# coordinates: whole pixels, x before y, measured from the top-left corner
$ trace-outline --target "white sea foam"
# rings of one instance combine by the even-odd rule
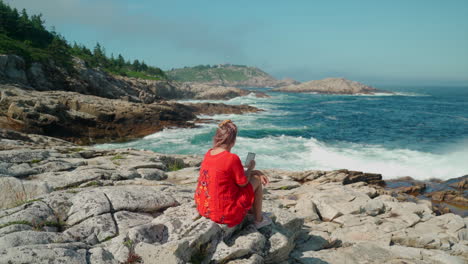
[[[244,137],[239,135],[234,150],[243,160],[249,152],[256,152],[257,167],[262,168],[276,168],[294,170],[318,169],[319,170],[346,169],[377,173],[381,173],[386,179],[404,176],[409,176],[422,180],[432,178],[448,179],[468,174],[468,141],[438,149],[436,153],[432,153],[400,148],[401,149],[389,149],[379,145],[368,145],[345,142],[337,143],[326,143],[313,138],[286,136],[275,136],[271,135],[262,138]],[[200,128],[190,129],[166,129],[160,132],[147,136],[143,139],[120,144],[104,144],[96,147],[101,148],[114,148],[131,147],[141,149],[150,149],[157,152],[184,154],[204,154],[207,149],[211,147],[211,140],[216,128],[216,124],[203,124]],[[289,115],[288,111],[281,112],[275,107],[275,103],[293,102],[299,97],[292,95],[279,93],[270,98],[258,98],[252,95],[236,98],[226,101],[218,101],[229,104],[247,104],[269,110],[263,112],[240,115],[229,115],[199,116],[203,118],[211,118],[220,120],[231,119],[237,124],[242,136],[242,129],[249,130],[250,133],[280,131],[308,129],[302,126],[283,127],[279,124],[260,121],[265,119],[278,118]],[[320,110],[309,114],[321,114]],[[405,94],[405,96],[425,96],[423,95],[411,95]],[[325,118],[335,118],[331,114]],[[202,102],[199,100],[191,100],[191,102]],[[217,101],[207,100],[211,102]],[[369,108],[365,110],[373,110]]]
[[[270,136],[262,138],[254,138],[238,137],[233,152],[238,154],[243,160],[248,152],[256,152],[257,168],[276,168],[294,170],[301,170],[316,169],[320,170],[347,169],[367,172],[380,173],[386,179],[404,176],[409,176],[422,180],[433,178],[447,179],[468,174],[468,148],[461,148],[453,149],[441,154],[436,154],[405,149],[387,149],[383,147],[374,145],[364,145],[344,142],[336,145],[327,144],[312,138],[285,136]],[[120,144],[104,144],[97,147],[102,148],[131,147],[142,149],[150,149],[156,152],[188,154],[203,154],[211,145],[211,137],[216,128],[216,124],[209,124],[197,129],[166,129],[162,131],[148,136],[141,140]],[[203,136],[207,139],[194,142],[199,136]]]
[[[296,170],[316,169],[323,170],[341,169],[343,168],[368,172],[381,173],[386,179],[404,176],[410,176],[420,180],[435,178],[447,179],[468,174],[468,164],[465,160],[468,156],[468,149],[461,149],[446,153],[436,154],[404,149],[395,149],[391,150],[380,146],[345,143],[338,145],[329,145],[312,138],[308,139],[300,137],[279,136],[281,137],[269,137],[258,139],[240,138],[235,149],[240,154],[245,156],[248,151],[257,152],[257,163],[260,168],[278,168]]]

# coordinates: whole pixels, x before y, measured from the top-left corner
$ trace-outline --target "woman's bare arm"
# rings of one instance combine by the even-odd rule
[[[244,187],[245,186],[251,181],[252,173],[252,172],[255,167],[255,162],[256,161],[252,160],[247,169],[246,171],[245,169],[245,176],[247,177],[247,181],[246,184],[242,185],[238,185],[241,187]]]

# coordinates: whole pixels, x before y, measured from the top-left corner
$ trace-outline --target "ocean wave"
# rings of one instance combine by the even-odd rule
[[[270,168],[275,168],[293,170],[308,170],[312,169],[323,170],[348,169],[382,174],[385,179],[406,176],[410,176],[416,179],[423,180],[434,178],[447,179],[468,174],[468,167],[466,161],[468,154],[468,146],[445,149],[443,153],[436,154],[406,149],[388,149],[382,146],[374,145],[367,145],[345,142],[330,144],[325,143],[313,138],[307,138],[281,135],[256,138],[239,136],[233,151],[243,158],[250,152],[256,152],[257,167],[261,169]],[[157,152],[173,154],[204,154],[211,146],[211,140],[216,128],[216,124],[206,124],[200,128],[190,129],[166,129],[160,132],[147,136],[140,140],[117,144],[103,144],[96,147],[105,149],[114,148],[132,148],[150,150]],[[270,129],[280,129],[272,125]]]
[[[393,92],[391,93],[381,93],[367,94],[363,94],[359,93],[350,95],[343,95],[346,96],[359,96],[372,97],[376,97],[395,96],[399,96],[418,97],[422,97],[431,96],[427,94],[408,92]]]
[[[385,179],[408,176],[422,180],[433,178],[447,179],[464,175],[468,173],[466,162],[468,151],[459,149],[439,154],[430,153],[406,149],[388,149],[381,146],[350,143],[341,143],[336,145],[324,143],[313,138],[292,137],[288,136],[281,136],[277,137],[268,137],[259,139],[239,138],[235,151],[243,155],[250,151],[257,152],[257,165],[262,168],[276,168],[298,170],[316,169],[321,170],[348,169],[382,174]]]

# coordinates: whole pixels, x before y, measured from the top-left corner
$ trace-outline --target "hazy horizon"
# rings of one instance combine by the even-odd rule
[[[26,8],[29,14],[42,13],[49,30],[52,26],[70,42],[76,41],[92,48],[99,41],[106,49],[107,54],[122,54],[126,59],[142,59],[148,64],[160,67],[165,70],[203,64],[233,63],[258,67],[278,78],[289,77],[301,81],[331,77],[343,77],[373,85],[439,85],[468,86],[468,5],[468,1],[393,1],[389,2],[359,1],[359,6],[348,1],[328,1],[324,3],[305,1],[286,2],[274,1],[198,2],[178,1],[165,2],[144,0],[136,2],[120,0],[5,0],[8,4],[19,9]]]

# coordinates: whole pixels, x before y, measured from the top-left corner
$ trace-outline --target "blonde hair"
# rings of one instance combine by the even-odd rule
[[[230,120],[224,120],[224,121],[220,123],[214,137],[213,138],[213,147],[228,146],[229,146],[233,145],[236,139],[237,133],[237,126]]]

